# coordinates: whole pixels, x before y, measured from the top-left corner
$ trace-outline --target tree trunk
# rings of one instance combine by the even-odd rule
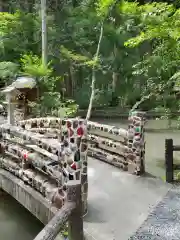
[[[136,102],[131,109],[131,112],[135,111],[139,106],[140,104],[149,99],[154,95],[151,93],[149,95],[145,96],[142,97],[141,100]]]
[[[120,75],[116,72],[113,72],[112,77],[112,93],[111,106],[116,106],[118,103],[118,98],[116,94],[116,88],[118,79],[118,75]]]
[[[117,70],[118,68],[116,60],[117,59],[118,51],[116,44],[115,42],[114,44],[114,48],[113,52],[114,56],[114,62],[112,78],[112,95],[111,104],[109,105],[113,106],[117,106],[118,102],[118,98],[116,94],[117,91],[116,90],[117,83],[118,79],[118,75],[119,75]]]
[[[0,0],[0,12],[3,12],[3,2],[4,1]]]
[[[116,87],[118,78],[118,73],[114,72],[113,71],[112,78],[112,91],[115,92],[116,91]]]
[[[91,90],[91,95],[88,108],[87,114],[86,116],[86,120],[89,120],[91,116],[91,114],[93,103],[94,98],[95,94],[95,90],[96,76],[95,74],[96,70],[95,65],[97,61],[99,54],[101,44],[102,40],[104,27],[103,23],[102,23],[100,32],[98,44],[96,53],[94,57],[94,60],[95,62],[92,69],[92,75]]]
[[[71,62],[69,68],[70,73],[71,85],[71,96],[74,97],[74,92],[76,85],[75,77],[75,73]]]
[[[72,89],[71,86],[71,79],[70,68],[68,72],[68,73],[65,77],[65,90],[66,88],[65,95],[66,97],[71,98]]]
[[[91,90],[91,94],[89,104],[87,113],[86,118],[86,120],[89,120],[91,116],[92,106],[93,106],[93,102],[95,95],[95,81],[96,83],[95,69],[93,69],[92,71],[92,75]]]

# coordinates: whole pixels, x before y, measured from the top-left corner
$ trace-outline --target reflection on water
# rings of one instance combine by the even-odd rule
[[[43,227],[43,224],[41,223],[16,201],[11,197],[8,195],[2,196],[0,196],[0,240],[33,240],[34,238],[39,232]]]

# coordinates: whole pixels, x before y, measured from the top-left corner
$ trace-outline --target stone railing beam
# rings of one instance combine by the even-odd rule
[[[81,196],[81,185],[79,181],[69,181],[67,184],[67,201],[65,204],[57,213],[51,220],[36,237],[34,240],[54,240],[57,236],[64,225],[68,220],[68,239],[73,240],[82,240],[84,239],[83,230],[82,207]]]

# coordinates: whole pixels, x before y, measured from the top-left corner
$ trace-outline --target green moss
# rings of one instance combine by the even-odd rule
[[[163,159],[157,159],[156,162],[157,167],[164,169],[164,176],[163,176],[160,178],[164,181],[166,181],[165,172],[165,160]],[[174,180],[176,180],[180,181],[180,170],[174,170]],[[174,158],[174,164],[179,164],[180,166],[180,159],[176,158]]]
[[[157,168],[158,167],[165,169],[165,159],[158,159],[154,160],[156,161]],[[174,164],[179,164],[180,166],[180,159],[176,158],[174,158]],[[179,171],[179,170],[178,169],[178,171]]]

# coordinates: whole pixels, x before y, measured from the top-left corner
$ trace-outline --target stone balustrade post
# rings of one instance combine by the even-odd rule
[[[87,132],[87,127],[84,132],[84,134],[81,140],[80,152],[81,166],[81,181],[82,199],[82,203],[83,215],[86,215],[88,210],[87,209],[88,188],[88,164],[87,157],[88,149]],[[87,126],[87,122],[85,122],[86,127]]]
[[[128,167],[128,171],[137,175],[142,175],[145,171],[145,133],[144,129],[145,121],[145,113],[143,112],[133,111],[135,112],[130,112],[129,116],[128,135],[128,144],[127,142],[128,148],[127,157]]]

